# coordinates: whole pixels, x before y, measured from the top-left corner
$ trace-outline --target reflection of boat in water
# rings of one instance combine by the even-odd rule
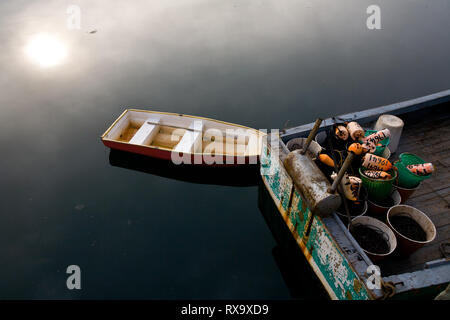
[[[349,121],[356,121],[367,127],[372,127],[374,121],[382,114],[393,114],[401,118],[405,124],[397,154],[408,151],[424,155],[437,165],[437,171],[441,173],[434,178],[422,182],[421,190],[409,198],[406,203],[424,211],[436,226],[437,236],[435,240],[426,244],[409,257],[393,256],[378,263],[381,276],[374,273],[374,263],[368,256],[348,230],[336,213],[322,217],[311,213],[308,202],[297,186],[302,183],[289,175],[283,160],[289,153],[286,145],[291,139],[306,137],[313,127],[313,123],[285,130],[281,136],[281,140],[263,145],[261,156],[262,169],[274,170],[261,170],[263,182],[277,211],[278,216],[264,215],[271,230],[285,230],[274,235],[279,243],[285,243],[293,240],[303,254],[324,288],[332,299],[345,300],[356,299],[360,300],[393,298],[401,299],[434,298],[450,283],[450,256],[448,250],[450,246],[450,211],[447,199],[450,193],[448,167],[448,160],[450,153],[448,136],[450,89],[435,94],[403,102],[328,119],[323,121],[321,130],[329,130],[336,120]]]
[[[172,179],[194,183],[233,186],[255,186],[259,177],[259,165],[253,165],[225,167],[196,166],[185,164],[176,165],[169,161],[153,158],[147,156],[111,149],[109,157],[109,163],[113,166],[129,169]]]
[[[216,166],[232,166],[250,164],[256,164],[259,157],[262,139],[265,134],[258,130],[231,123],[200,117],[171,113],[130,109],[126,109],[122,114],[106,131],[101,138],[104,145],[110,148],[145,155],[150,157],[168,160],[176,163],[209,165]]]

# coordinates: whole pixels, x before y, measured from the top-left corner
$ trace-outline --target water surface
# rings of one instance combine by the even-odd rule
[[[450,46],[448,38],[450,6],[449,1],[380,1],[382,30],[368,30],[366,24],[368,1],[242,0],[238,1],[198,0],[151,1],[23,1],[0,2],[0,67],[0,195],[0,265],[0,298],[39,298],[258,299],[288,299],[294,297],[319,298],[309,284],[297,285],[295,296],[279,267],[276,244],[258,208],[258,186],[244,174],[230,175],[224,185],[210,179],[215,173],[193,173],[200,181],[186,177],[182,179],[149,162],[150,173],[115,165],[99,137],[126,107],[130,107],[198,115],[258,128],[278,128],[310,122],[319,116],[324,117],[391,103],[450,88]],[[52,66],[44,66],[24,51],[37,34],[48,34],[64,47],[61,61]],[[80,265],[82,272],[82,290],[70,292],[66,287],[66,267],[73,264]],[[76,4],[81,10],[81,29],[69,30],[67,8]]]

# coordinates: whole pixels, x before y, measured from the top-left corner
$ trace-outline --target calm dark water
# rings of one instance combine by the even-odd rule
[[[282,128],[288,119],[290,125],[304,124],[316,118],[360,110],[436,92],[450,87],[449,1],[376,1],[381,8],[381,30],[367,30],[366,9],[373,1],[262,1],[258,0],[220,1],[181,0],[167,1],[46,1],[16,0],[0,2],[0,67],[0,253],[0,298],[35,298],[276,299],[321,297],[307,280],[302,280],[293,288],[282,270],[286,261],[280,263],[276,243],[258,208],[258,186],[249,173],[219,174],[216,181],[214,172],[173,173],[162,165],[149,162],[149,170],[139,170],[121,157],[113,157],[98,138],[126,107],[131,107],[199,115],[259,128]],[[66,57],[59,65],[46,68],[39,66],[39,46],[28,56],[24,51],[35,35],[42,33],[55,35],[65,47]],[[82,269],[82,290],[70,292],[66,287],[66,268],[74,263]],[[81,9],[81,29],[69,30],[67,8],[74,4]]]

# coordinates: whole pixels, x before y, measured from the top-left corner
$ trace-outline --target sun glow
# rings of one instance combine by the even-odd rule
[[[30,41],[26,47],[26,53],[32,62],[44,68],[56,66],[61,64],[65,61],[67,54],[67,49],[65,44],[59,39],[55,35],[41,33],[36,35],[32,37]]]

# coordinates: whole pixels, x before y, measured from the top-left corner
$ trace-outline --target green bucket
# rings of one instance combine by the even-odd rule
[[[403,153],[399,155],[399,160],[395,162],[395,166],[397,167],[399,176],[398,181],[398,185],[403,188],[414,188],[419,185],[420,182],[431,177],[431,174],[426,175],[424,176],[420,176],[409,171],[406,166],[414,164],[422,164],[426,162],[415,154],[409,153]]]
[[[360,166],[359,170],[359,174],[363,184],[367,190],[369,199],[378,202],[382,201],[390,195],[393,185],[397,177],[397,173],[394,169],[387,171],[393,178],[386,180],[376,179],[370,178],[363,174],[366,169]]]
[[[388,136],[387,138],[380,141],[381,146],[377,146],[375,151],[373,154],[378,156],[382,156],[385,149],[389,144],[390,143],[390,139]],[[365,133],[365,137],[377,132],[377,130],[366,130]],[[359,142],[362,143],[362,141]]]

